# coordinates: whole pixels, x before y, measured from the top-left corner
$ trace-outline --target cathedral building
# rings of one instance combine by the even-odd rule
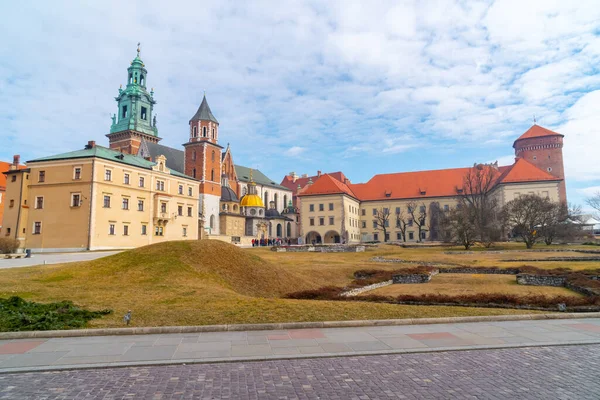
[[[236,243],[249,244],[253,238],[296,238],[298,221],[292,203],[292,191],[276,183],[259,171],[234,164],[230,146],[224,147],[219,144],[219,124],[204,96],[195,114],[191,117],[186,141],[181,149],[161,145],[154,107],[156,103],[153,89],[148,90],[148,72],[137,48],[137,54],[128,68],[125,89],[121,86],[116,97],[117,111],[112,117],[107,148],[90,141],[83,149],[28,161],[26,166],[8,165],[2,177],[10,177],[5,194],[0,190],[0,205],[7,199],[11,205],[6,212],[4,234],[20,241],[21,246],[40,251],[129,248],[167,240],[194,240],[200,238],[211,238]]]

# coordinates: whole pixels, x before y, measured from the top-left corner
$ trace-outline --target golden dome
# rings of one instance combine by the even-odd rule
[[[262,200],[259,195],[253,194],[246,194],[241,198],[240,202],[240,206],[245,207],[264,207],[264,205]]]

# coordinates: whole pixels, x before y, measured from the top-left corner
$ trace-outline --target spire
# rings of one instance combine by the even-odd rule
[[[204,120],[211,121],[218,124],[217,120],[212,113],[206,99],[206,97],[204,94],[201,104],[198,109],[194,116],[192,117],[190,121],[199,120]]]

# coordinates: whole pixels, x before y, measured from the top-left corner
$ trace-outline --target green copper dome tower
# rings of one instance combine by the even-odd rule
[[[153,113],[153,108],[156,103],[153,89],[148,93],[147,88],[147,71],[143,62],[140,57],[140,45],[138,42],[137,54],[127,70],[127,84],[125,88],[120,87],[118,95],[115,99],[118,104],[118,112],[112,116],[112,123],[108,136],[111,148],[130,154],[137,154],[143,140],[156,143],[160,140],[156,123],[156,117]]]

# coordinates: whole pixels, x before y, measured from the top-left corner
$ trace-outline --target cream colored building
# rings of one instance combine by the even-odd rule
[[[111,150],[89,142],[85,149],[29,161],[25,170],[12,170],[7,173],[7,198],[10,204],[5,213],[4,235],[17,238],[21,243],[21,247],[37,252],[90,250],[132,248],[169,240],[198,240],[198,181],[166,167],[166,157],[159,156],[153,161]]]

